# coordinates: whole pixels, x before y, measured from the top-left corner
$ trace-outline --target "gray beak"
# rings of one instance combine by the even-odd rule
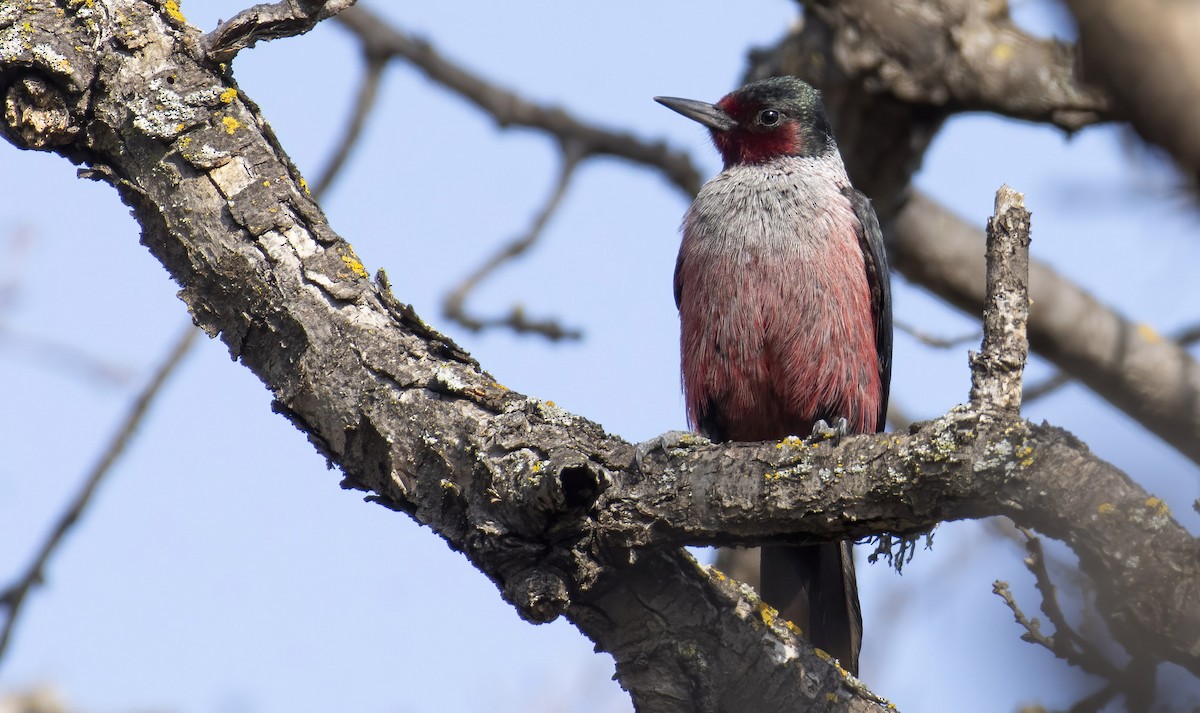
[[[654,97],[655,101],[678,113],[703,125],[715,131],[728,131],[736,126],[737,122],[718,106],[708,103],[695,100],[671,97]]]

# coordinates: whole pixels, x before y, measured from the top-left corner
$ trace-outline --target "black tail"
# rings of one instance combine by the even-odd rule
[[[786,545],[765,546],[761,548],[761,595],[765,602],[779,610],[781,615],[798,626],[808,641],[838,659],[842,667],[857,676],[862,627],[851,541],[802,546]]]

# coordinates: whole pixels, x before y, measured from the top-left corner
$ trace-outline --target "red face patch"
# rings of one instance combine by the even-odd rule
[[[737,164],[759,163],[783,156],[798,155],[803,148],[796,120],[782,113],[778,124],[766,127],[757,120],[758,114],[767,107],[757,102],[750,102],[735,93],[722,98],[717,105],[737,122],[737,127],[727,131],[712,131],[712,140],[722,155],[726,167]]]

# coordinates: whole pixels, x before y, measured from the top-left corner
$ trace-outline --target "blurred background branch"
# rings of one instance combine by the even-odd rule
[[[130,444],[163,386],[177,369],[194,343],[199,330],[189,323],[140,392],[134,398],[126,414],[99,458],[84,479],[78,492],[51,528],[49,535],[35,555],[26,570],[0,592],[0,611],[4,615],[0,630],[0,664],[2,662],[14,629],[31,592],[45,583],[48,563],[73,528],[82,518],[92,501],[97,489]]]

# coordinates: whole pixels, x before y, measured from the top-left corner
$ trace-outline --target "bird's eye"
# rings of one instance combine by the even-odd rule
[[[774,126],[780,121],[781,115],[779,111],[772,109],[764,109],[758,113],[757,118],[759,124],[766,126]]]

